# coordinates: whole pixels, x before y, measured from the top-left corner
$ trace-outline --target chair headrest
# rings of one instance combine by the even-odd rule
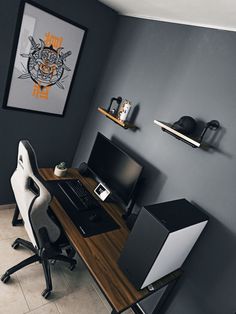
[[[18,163],[17,167],[20,166],[28,176],[32,174],[37,175],[38,173],[38,168],[37,159],[34,150],[30,144],[28,140],[22,140],[19,142],[18,151],[18,160],[17,158]]]

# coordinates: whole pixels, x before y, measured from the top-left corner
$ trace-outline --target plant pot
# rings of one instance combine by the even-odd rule
[[[66,176],[67,172],[67,168],[64,169],[60,169],[56,166],[54,170],[54,175],[59,176],[57,177],[62,177]]]

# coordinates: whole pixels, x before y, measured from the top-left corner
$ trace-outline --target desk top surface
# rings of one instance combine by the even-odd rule
[[[51,204],[52,209],[62,225],[69,239],[85,263],[91,273],[104,293],[108,300],[116,311],[120,312],[124,310],[150,294],[149,290],[145,289],[138,291],[122,272],[117,263],[122,250],[129,234],[129,231],[122,217],[122,210],[118,204],[109,202],[101,202],[102,205],[119,225],[120,229],[85,238],[81,234],[71,220],[55,197],[54,197]],[[93,179],[81,176],[78,170],[70,168],[65,179],[79,179],[91,193],[95,189],[96,183]],[[46,180],[55,180],[64,179],[54,176],[52,168],[41,168],[40,171],[41,176]],[[164,282],[160,280],[157,284],[164,286]],[[175,278],[163,278],[168,281]]]

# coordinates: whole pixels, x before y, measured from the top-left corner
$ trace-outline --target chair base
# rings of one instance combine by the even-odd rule
[[[2,275],[1,280],[3,283],[7,283],[10,278],[10,275],[21,269],[26,266],[31,264],[37,262],[37,261],[41,263],[43,268],[46,284],[46,289],[42,292],[42,296],[47,299],[51,293],[52,289],[52,284],[50,266],[50,261],[62,261],[68,263],[70,266],[70,270],[74,269],[76,264],[76,260],[64,255],[60,254],[54,255],[49,258],[42,257],[42,254],[39,253],[41,252],[34,247],[33,247],[32,243],[23,239],[19,238],[18,238],[13,242],[12,247],[15,249],[20,245],[30,250],[35,253],[34,255],[27,258],[21,262],[14,266],[10,268]]]

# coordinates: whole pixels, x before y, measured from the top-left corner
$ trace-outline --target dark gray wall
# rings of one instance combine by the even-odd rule
[[[16,165],[17,142],[21,139],[29,139],[34,147],[38,156],[39,166],[52,166],[61,160],[65,160],[70,164],[73,158],[76,147],[95,87],[100,77],[99,75],[108,52],[111,38],[117,19],[117,14],[112,10],[95,0],[70,0],[66,1],[46,0],[38,0],[37,2],[49,9],[88,28],[87,36],[81,60],[76,74],[75,72],[73,87],[67,105],[66,113],[64,118],[26,112],[3,110],[0,105],[0,141],[1,145],[0,160],[1,167],[0,180],[0,204],[8,203],[13,201],[12,194],[10,188],[9,179]],[[12,47],[19,4],[18,0],[0,1],[0,35],[1,39],[0,60],[0,101],[2,103],[10,60],[11,51]]]
[[[236,260],[235,246],[236,218],[236,196],[235,189],[236,167],[235,157],[236,153],[235,129],[236,111],[236,34],[232,32],[214,30],[124,17],[120,17],[114,44],[94,100],[74,161],[74,165],[87,160],[97,132],[101,132],[109,138],[113,138],[146,165],[145,174],[147,181],[138,200],[139,205],[176,199],[184,197],[202,207],[211,216],[210,223],[185,264],[185,274],[176,289],[176,295],[168,309],[167,314],[213,314],[234,313],[236,309],[235,297],[236,285],[236,274],[235,270]],[[200,149],[194,149],[166,134],[153,124],[154,119],[171,122],[178,120],[182,115],[190,115],[205,122],[217,118],[223,126],[213,142],[217,149],[207,152]],[[139,131],[124,130],[97,112],[97,106],[107,106],[111,97],[120,95],[129,99],[138,110],[135,123],[140,127]]]

